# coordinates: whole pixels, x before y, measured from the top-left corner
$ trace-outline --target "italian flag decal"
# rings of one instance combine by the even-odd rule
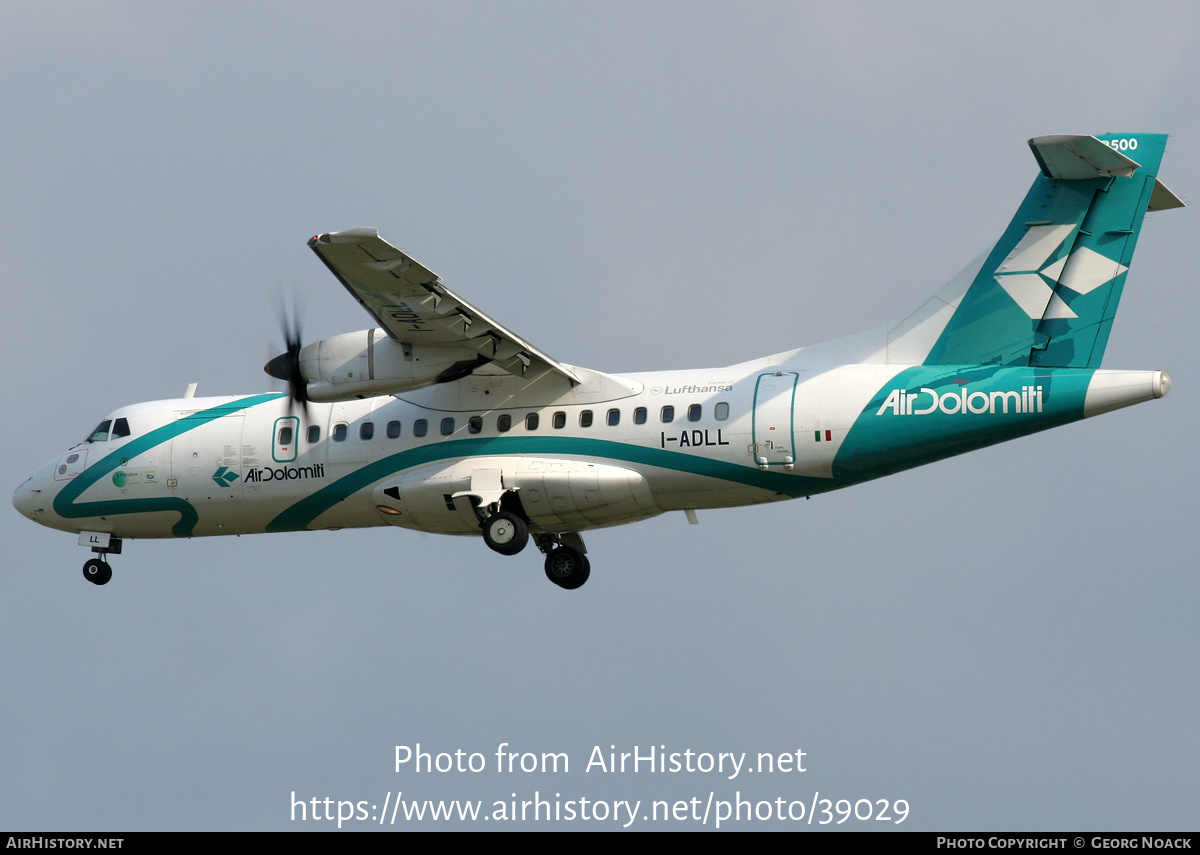
[[[818,442],[825,441],[827,442],[832,440],[831,430],[819,431],[814,431],[814,440]]]

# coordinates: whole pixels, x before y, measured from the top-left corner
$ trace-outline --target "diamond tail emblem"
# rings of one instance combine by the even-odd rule
[[[1070,255],[1042,268],[1075,228],[1073,224],[1032,226],[994,273],[995,280],[1031,319],[1076,318],[1076,314],[1054,291],[1050,283],[1057,283],[1077,294],[1086,294],[1125,272],[1128,268],[1086,247],[1076,248]]]

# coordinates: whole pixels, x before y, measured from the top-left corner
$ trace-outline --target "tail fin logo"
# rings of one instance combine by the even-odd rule
[[[1125,272],[1128,268],[1086,247],[1079,247],[1045,267],[1075,230],[1075,224],[1049,224],[1032,226],[994,272],[994,279],[1031,319],[1069,319],[1079,317],[1055,291],[1050,283],[1058,284],[1078,294],[1086,294]]]

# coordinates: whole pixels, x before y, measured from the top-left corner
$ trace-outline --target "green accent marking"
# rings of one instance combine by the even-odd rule
[[[132,459],[184,433],[227,415],[284,397],[283,393],[270,393],[246,398],[224,404],[180,418],[132,440],[93,464],[59,491],[53,502],[54,511],[63,519],[163,511],[172,511],[180,514],[180,519],[172,528],[172,535],[179,537],[188,537],[198,522],[198,512],[184,499],[172,497],[95,501],[76,504],[75,500],[88,488],[122,464],[125,459]]]
[[[494,437],[444,441],[402,451],[366,465],[309,495],[286,509],[267,525],[267,532],[303,530],[321,514],[359,490],[393,474],[420,465],[447,459],[491,455],[521,455],[540,456],[569,455],[601,460],[636,463],[739,483],[793,497],[824,492],[838,486],[832,480],[760,470],[756,467],[705,458],[679,452],[650,448],[607,440],[544,437]]]
[[[882,387],[859,415],[835,457],[833,479],[789,474],[677,452],[606,440],[564,437],[491,437],[440,442],[402,451],[361,467],[291,505],[268,524],[266,531],[303,530],[329,509],[361,489],[405,469],[447,459],[489,455],[578,456],[600,461],[629,462],[739,483],[793,497],[822,493],[1080,419],[1093,370],[1012,368],[972,365],[920,366],[903,371]],[[892,389],[958,389],[969,383],[972,392],[1019,391],[1022,384],[1044,386],[1044,410],[1040,413],[876,415]],[[815,440],[822,441],[820,431],[814,431]]]
[[[839,487],[866,481],[1082,419],[1085,400],[1094,369],[993,368],[988,366],[956,366],[919,366],[904,370],[882,387],[856,420],[834,459],[834,477]],[[968,386],[971,393],[1017,392],[1026,385],[1043,386],[1043,412],[970,414],[938,412],[921,415],[878,414],[893,390],[933,389],[941,395]]]
[[[1046,275],[1040,277],[1045,286],[1077,315],[1073,318],[1031,318],[1004,290],[1003,283],[1012,273],[1036,277],[1049,266],[1074,253],[1087,252],[1129,268],[1168,137],[1160,134],[1109,134],[1096,137],[1103,141],[1121,140],[1136,146],[1123,152],[1141,165],[1131,177],[1069,180],[1048,179],[1040,172],[999,242],[995,246],[925,360],[925,364],[981,364],[1080,369],[1099,368],[1127,275],[1125,271],[1080,294]],[[1032,222],[1076,227],[1046,259],[1037,259],[1037,271],[1002,271],[998,267],[1028,231]]]

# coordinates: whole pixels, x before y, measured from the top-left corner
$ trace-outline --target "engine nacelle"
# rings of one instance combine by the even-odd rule
[[[420,388],[464,375],[482,361],[478,353],[466,347],[415,345],[397,342],[379,328],[334,336],[303,347],[299,354],[300,372],[307,384],[308,399],[318,402],[332,402],[371,397]]]

